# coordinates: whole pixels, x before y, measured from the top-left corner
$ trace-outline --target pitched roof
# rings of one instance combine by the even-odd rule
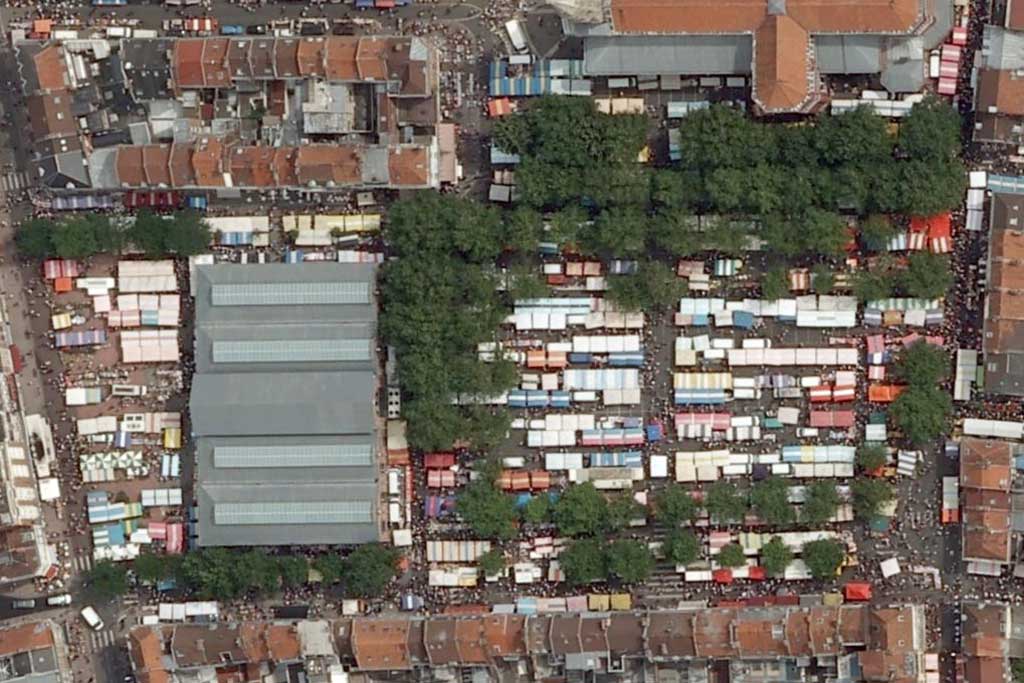
[[[968,438],[961,441],[961,485],[966,488],[975,488],[987,490],[1009,491],[1011,478],[1012,458],[1012,450],[1009,443],[995,440]]]
[[[404,146],[402,147],[393,147],[389,150],[388,161],[389,184],[398,187],[425,187],[430,185],[430,156],[426,147],[420,146]]]
[[[980,69],[978,75],[977,98],[976,108],[979,112],[1017,116],[1024,115],[1024,77],[1013,70]]]
[[[358,668],[366,671],[383,670],[406,670],[411,668],[408,643],[409,619],[357,619],[352,621],[351,634],[352,647]]]
[[[36,77],[40,90],[59,90],[67,87],[67,75],[65,63],[62,54],[61,48],[55,45],[48,45],[32,57],[36,73]]]
[[[753,98],[767,111],[790,111],[798,109],[808,97],[810,36],[804,28],[791,17],[784,15],[772,15],[765,18],[754,34],[754,48],[755,54]]]
[[[362,150],[354,145],[307,145],[298,148],[295,157],[295,173],[299,184],[306,186],[333,187],[359,184],[362,180]]]

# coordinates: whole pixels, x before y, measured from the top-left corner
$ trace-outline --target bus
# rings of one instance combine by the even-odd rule
[[[528,49],[528,45],[522,23],[518,20],[509,20],[505,25],[506,32],[513,47],[517,52],[523,52]]]

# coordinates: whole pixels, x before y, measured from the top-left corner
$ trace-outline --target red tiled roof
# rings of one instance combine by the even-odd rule
[[[197,186],[225,186],[224,174],[222,159],[223,146],[221,142],[215,139],[204,139],[194,150],[192,156],[192,164]]]
[[[178,86],[186,88],[199,88],[205,85],[204,78],[203,55],[206,39],[198,38],[191,39],[187,38],[174,41],[173,56],[172,61],[174,77],[174,81]]]
[[[142,146],[122,146],[117,149],[115,166],[120,184],[132,187],[140,187],[146,184],[146,180],[143,159]]]
[[[299,40],[293,38],[275,39],[274,44],[273,58],[275,73],[278,78],[295,77],[299,76],[299,70],[297,56]]]
[[[33,57],[33,61],[40,90],[59,90],[67,87],[67,75],[65,63],[62,57],[60,48],[54,45],[50,45],[39,52]]]
[[[416,147],[394,147],[389,150],[388,165],[391,186],[406,187],[425,187],[430,185],[430,164],[428,152],[426,147],[420,146]]]
[[[161,639],[157,631],[152,628],[145,627],[132,630],[129,634],[129,652],[137,678],[143,683],[168,683],[170,678],[168,673],[165,669],[162,661],[163,649]]]
[[[773,15],[767,17],[754,34],[755,65],[753,98],[767,111],[789,111],[798,109],[809,96],[808,82],[810,39],[808,32],[791,17],[783,15]]]
[[[8,628],[0,628],[0,656],[8,656],[53,646],[55,643],[52,631],[48,624],[41,622],[34,622]]]
[[[360,39],[355,37],[332,37],[327,41],[326,60],[326,77],[333,80],[357,80],[359,76],[356,64],[356,57]]]
[[[231,149],[228,153],[228,169],[232,176],[234,187],[270,187],[276,185],[273,165],[276,149],[271,147],[262,146],[240,146]]]
[[[315,76],[322,77],[325,73],[324,63],[326,56],[328,42],[322,38],[306,38],[299,42],[296,56],[299,73],[303,76]]]
[[[409,619],[357,619],[352,622],[351,642],[358,668],[366,671],[381,670],[406,670],[411,668],[408,645],[409,627]]]
[[[385,55],[390,42],[386,39],[370,38],[359,38],[356,56],[357,69],[360,80],[386,80],[388,76]]]
[[[988,490],[1009,491],[1012,465],[1012,452],[1010,444],[995,440],[969,438],[961,441],[961,486]]]
[[[169,167],[171,179],[171,183],[173,187],[182,187],[195,185],[195,175],[191,163],[192,151],[190,146],[182,144],[172,144],[171,147]]]
[[[362,159],[361,150],[353,145],[307,145],[297,149],[295,160],[295,172],[299,185],[314,184],[321,187],[351,185],[361,183],[362,177]]]
[[[205,41],[202,57],[202,67],[204,86],[209,87],[228,87],[231,82],[231,76],[227,64],[226,58],[229,42],[226,38],[210,38]]]
[[[171,150],[169,145],[148,145],[142,147],[143,167],[148,186],[165,186],[170,187],[172,183],[169,166]]]

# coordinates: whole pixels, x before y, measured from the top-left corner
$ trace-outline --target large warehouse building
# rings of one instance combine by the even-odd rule
[[[196,268],[195,374],[190,399],[192,430],[196,438],[198,541],[200,546],[356,544],[378,540],[378,433],[374,406],[377,386],[375,340],[376,307],[374,299],[375,266],[363,264],[223,264]]]

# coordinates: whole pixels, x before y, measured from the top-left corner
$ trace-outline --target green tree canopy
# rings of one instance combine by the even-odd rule
[[[236,569],[242,592],[252,590],[261,594],[268,595],[276,593],[280,584],[280,567],[276,559],[268,555],[264,549],[253,549],[236,558]]]
[[[761,561],[761,565],[769,576],[778,576],[782,575],[793,559],[793,554],[789,547],[783,542],[779,536],[773,536],[761,549],[760,553]]]
[[[230,600],[240,596],[249,589],[247,572],[241,572],[237,554],[227,548],[206,548],[186,554],[182,564],[181,571],[184,581],[203,598],[213,598]]]
[[[812,287],[815,293],[820,294],[829,294],[834,287],[835,281],[834,271],[828,265],[822,264],[816,264],[812,269],[811,277],[812,281]]]
[[[684,524],[689,524],[696,518],[698,506],[691,493],[678,483],[670,482],[657,494],[654,500],[654,509],[655,519],[665,527],[674,528]]]
[[[909,296],[927,299],[936,299],[945,297],[953,282],[953,277],[950,264],[950,259],[946,256],[929,252],[914,252],[909,256],[907,268],[901,273],[900,282],[901,286]]]
[[[85,580],[86,592],[97,601],[108,602],[124,594],[127,590],[126,570],[119,565],[108,560],[103,560],[95,564],[87,574]]]
[[[56,224],[52,220],[41,218],[33,218],[25,221],[20,224],[15,235],[15,243],[19,256],[25,259],[34,260],[40,260],[56,255],[56,248],[54,242],[54,235],[56,231]]]
[[[687,282],[675,274],[673,270],[662,262],[653,260],[640,262],[637,273],[628,275],[616,275],[609,278],[607,298],[622,310],[633,311],[662,312],[676,308],[680,300],[687,292]]]
[[[164,234],[163,245],[163,252],[183,257],[199,254],[209,250],[213,238],[209,225],[197,211],[191,210],[186,210],[175,213]]]
[[[813,526],[819,526],[826,523],[833,518],[840,504],[839,495],[834,484],[828,480],[816,480],[806,487],[805,500],[801,508],[801,522]]]
[[[287,588],[299,588],[307,583],[309,576],[309,562],[303,555],[288,555],[277,558],[278,569],[282,584]]]
[[[882,505],[893,499],[895,494],[891,485],[882,479],[872,478],[858,478],[852,482],[851,489],[854,513],[859,519],[867,521],[877,515]]]
[[[608,562],[603,542],[593,538],[584,538],[572,541],[559,556],[559,564],[564,573],[569,584],[576,586],[602,580],[608,575]]]
[[[607,551],[609,572],[623,582],[629,584],[642,582],[648,578],[654,567],[654,558],[646,544],[632,539],[625,539],[612,542]]]
[[[583,233],[583,246],[590,252],[605,258],[626,258],[638,256],[644,251],[649,219],[642,209],[638,207],[629,206],[609,208],[599,214],[589,229]]]
[[[549,496],[545,493],[533,495],[527,503],[522,507],[522,516],[524,521],[528,523],[537,525],[550,523],[552,515],[552,505]]]
[[[950,361],[949,357],[942,347],[920,340],[914,343],[904,347],[900,353],[893,368],[896,378],[907,384],[917,386],[932,387],[948,378]]]
[[[884,466],[888,461],[888,455],[887,450],[884,444],[876,443],[867,443],[857,447],[856,458],[857,464],[863,469],[867,471],[874,471]]]
[[[700,548],[698,539],[692,531],[672,527],[667,534],[662,546],[662,550],[667,560],[677,565],[687,565],[695,561],[698,557]]]
[[[515,536],[517,515],[514,498],[510,495],[498,489],[496,482],[496,470],[490,467],[483,470],[477,478],[461,489],[456,499],[456,510],[477,536],[481,538],[505,540]]]
[[[643,519],[645,515],[643,507],[638,503],[630,492],[625,492],[612,497],[607,505],[606,522],[607,531],[614,534],[626,529],[634,519]]]
[[[751,490],[750,497],[751,504],[760,518],[767,523],[774,526],[787,525],[794,523],[796,519],[795,511],[788,498],[788,485],[783,479],[776,477],[769,477],[754,484]]]
[[[876,270],[859,270],[853,276],[851,282],[853,293],[861,303],[889,298],[893,290],[893,279],[890,273]]]
[[[747,499],[737,488],[734,484],[720,479],[709,486],[704,496],[704,506],[713,519],[720,524],[730,524],[742,521],[747,511]]]
[[[688,210],[673,208],[659,210],[650,221],[649,236],[654,247],[672,257],[678,258],[691,256],[705,249],[704,236],[699,230],[700,218]]]
[[[962,121],[960,115],[950,103],[934,95],[930,95],[913,106],[908,116],[903,118],[899,129],[898,142],[900,148],[907,155],[913,158],[928,161],[948,161],[956,156],[960,149],[960,138]]]
[[[593,536],[599,534],[607,527],[608,507],[606,499],[589,481],[585,483],[570,485],[555,504],[553,518],[561,534],[565,536]]]
[[[889,411],[894,423],[913,444],[920,446],[936,440],[945,432],[949,417],[952,411],[952,402],[948,393],[934,386],[923,386],[911,385],[897,397]]]
[[[813,578],[820,581],[827,581],[834,580],[839,570],[846,558],[846,547],[842,542],[834,539],[821,539],[805,543],[801,550],[802,558]]]
[[[790,290],[789,285],[789,278],[788,271],[782,266],[770,269],[761,279],[762,297],[767,300],[776,300],[784,298],[789,295]]]
[[[883,214],[871,214],[859,224],[860,239],[864,247],[868,250],[877,252],[885,250],[890,240],[896,233],[896,226],[889,217]]]
[[[94,255],[100,251],[95,232],[93,231],[91,222],[84,219],[69,219],[56,224],[53,234],[53,242],[56,254],[59,258],[82,259]]]
[[[746,565],[746,557],[743,549],[738,543],[731,543],[722,547],[716,557],[717,562],[721,567],[732,568],[741,567]]]
[[[359,545],[344,561],[342,575],[345,594],[353,597],[372,598],[381,597],[389,582],[395,577],[398,553],[395,549],[378,543]]]
[[[504,554],[500,549],[493,548],[478,558],[478,565],[485,576],[494,576],[503,572],[507,566]]]
[[[501,233],[503,246],[507,249],[526,255],[536,253],[538,246],[543,234],[543,218],[537,211],[525,206],[519,206],[506,215]]]
[[[328,585],[340,582],[342,578],[344,570],[344,559],[338,554],[333,552],[318,556],[314,559],[312,564],[313,568],[321,575],[323,583]]]
[[[132,563],[132,568],[139,581],[146,584],[154,584],[161,581],[176,578],[180,568],[181,556],[168,555],[144,552],[134,559]]]

